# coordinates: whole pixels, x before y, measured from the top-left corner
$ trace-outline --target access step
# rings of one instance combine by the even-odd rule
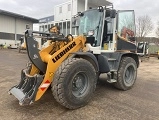
[[[118,81],[114,79],[113,79],[108,79],[107,82],[110,83],[114,83]]]
[[[108,58],[108,61],[116,61],[118,59],[112,58]]]

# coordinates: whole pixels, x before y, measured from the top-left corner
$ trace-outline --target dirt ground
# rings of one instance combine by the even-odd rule
[[[138,75],[136,83],[134,87],[130,90],[126,91],[122,91],[118,90],[111,85],[106,82],[106,75],[102,75],[100,78],[100,82],[97,86],[95,93],[88,105],[79,109],[75,110],[69,110],[63,107],[57,103],[54,99],[52,95],[51,90],[48,90],[47,92],[41,99],[30,106],[19,106],[18,101],[14,96],[8,94],[8,90],[19,82],[20,78],[20,72],[25,66],[28,59],[26,52],[24,53],[20,53],[16,50],[8,50],[0,49],[0,89],[1,87],[0,96],[0,120],[49,120],[104,120],[159,120],[159,60],[156,58],[151,58],[148,60],[141,62],[140,66],[138,70]]]

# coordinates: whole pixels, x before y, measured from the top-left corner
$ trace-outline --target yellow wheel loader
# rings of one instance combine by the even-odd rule
[[[61,36],[53,33],[46,33],[34,31],[26,31],[25,34],[26,44],[28,56],[30,60],[25,69],[21,70],[21,80],[19,84],[12,87],[9,91],[9,93],[15,96],[19,101],[19,105],[29,105],[39,100],[47,90],[50,85],[55,100],[63,106],[70,109],[76,109],[80,107],[84,106],[88,103],[92,96],[96,88],[97,81],[100,74],[105,73],[107,74],[107,81],[112,84],[117,88],[121,90],[127,90],[133,87],[135,83],[137,76],[137,69],[139,66],[139,61],[138,56],[136,53],[137,48],[136,45],[135,37],[127,35],[125,39],[121,36],[122,28],[125,27],[129,29],[135,33],[135,22],[134,11],[132,10],[117,11],[112,8],[112,6],[100,6],[96,9],[91,9],[78,14],[73,20],[72,18],[73,24],[72,26],[77,27],[79,36],[75,38],[70,34],[66,37]],[[49,46],[39,51],[37,48],[37,42],[35,41],[34,34],[41,36],[48,40],[51,40],[52,42]]]
[[[18,48],[18,49],[19,54],[22,50],[26,50],[26,44],[25,39],[26,38],[22,37],[20,39],[20,44]]]

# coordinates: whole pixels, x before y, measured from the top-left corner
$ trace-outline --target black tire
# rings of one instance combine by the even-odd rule
[[[70,109],[74,109],[79,108],[86,105],[88,103],[92,96],[94,91],[95,91],[97,78],[96,72],[92,64],[88,61],[84,59],[80,58],[69,58],[63,62],[57,70],[53,79],[52,85],[52,89],[53,95],[57,102],[61,104],[63,106]]]
[[[114,83],[115,87],[121,90],[127,90],[132,88],[135,83],[137,76],[137,67],[136,63],[134,59],[130,57],[123,57],[120,63],[118,71],[116,75],[115,74],[115,79],[117,79],[117,81],[118,82]]]

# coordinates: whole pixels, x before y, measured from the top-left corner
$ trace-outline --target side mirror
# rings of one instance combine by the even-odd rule
[[[115,18],[116,16],[116,10],[114,9],[113,8],[110,12],[110,18]]]
[[[85,13],[79,12],[78,11],[78,16],[81,16],[81,18],[84,14]]]

